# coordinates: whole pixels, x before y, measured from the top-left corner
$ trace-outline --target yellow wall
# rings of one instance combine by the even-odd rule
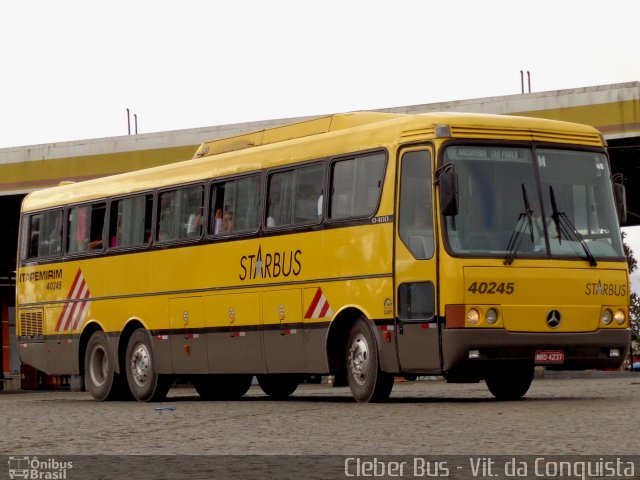
[[[198,145],[180,147],[162,148],[137,151],[124,151],[107,154],[80,156],[4,164],[0,164],[0,192],[24,192],[56,185],[65,180],[78,181],[146,168],[188,159],[192,157]]]
[[[591,87],[577,91],[570,90],[518,96],[514,95],[469,101],[451,102],[444,104],[430,104],[390,109],[397,113],[422,113],[438,111],[455,111],[501,113],[575,122],[594,126],[608,138],[640,136],[640,100],[637,96],[635,83],[602,87]],[[42,146],[42,159],[27,161],[13,161],[14,154],[10,151],[0,152],[0,195],[25,192],[56,185],[63,180],[77,181],[171,163],[192,158],[200,144],[126,151],[127,146],[121,146],[113,138],[87,141],[86,147],[99,146],[113,152],[93,155],[81,155],[84,145],[58,144],[50,145],[56,148],[68,148],[69,152],[78,151],[78,155],[64,154],[55,159],[48,156],[49,146]],[[254,131],[263,128],[254,123],[236,125],[232,129],[216,132],[211,138],[237,135],[241,132]],[[165,142],[171,142],[185,131],[150,135],[151,145],[161,145]],[[35,147],[16,148],[16,155],[28,153]],[[296,119],[290,119],[281,123],[291,123]],[[190,143],[196,139],[191,138],[184,143]],[[311,124],[323,119],[311,120]],[[279,121],[275,120],[271,124],[277,125]],[[112,148],[108,142],[114,142]]]
[[[640,100],[630,100],[620,102],[569,107],[532,111],[518,112],[519,115],[580,123],[590,125],[596,128],[605,135],[628,134],[635,132],[640,136]]]

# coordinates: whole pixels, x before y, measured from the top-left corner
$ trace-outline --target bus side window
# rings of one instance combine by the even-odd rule
[[[295,179],[294,170],[275,173],[269,176],[269,182],[267,206],[267,227],[286,226],[291,224],[292,200],[292,194],[294,187]]]
[[[235,179],[212,185],[210,210],[212,217],[209,223],[209,235],[224,236],[239,233],[248,233],[257,230],[259,223],[260,189],[260,178],[257,174],[248,177]]]
[[[151,229],[152,203],[152,195],[148,194],[139,196],[117,200],[112,202],[111,209],[111,215],[109,227],[109,247],[114,248],[144,246],[150,242],[149,233]]]
[[[433,225],[433,220],[431,200],[431,161],[429,151],[422,151],[407,152],[402,157],[400,187],[399,234],[402,241],[416,259],[427,259],[432,257],[434,252]]]
[[[202,229],[203,213],[204,188],[198,185],[162,192],[159,196],[159,206],[157,230],[157,235],[156,239],[161,242],[168,241],[182,240],[192,237],[199,237]]]
[[[320,164],[296,169],[296,188],[294,200],[294,216],[293,221],[295,224],[314,223],[318,221],[322,213],[321,206],[324,177],[324,165]]]
[[[105,202],[95,203],[95,204],[72,207],[69,211],[67,241],[67,253],[71,254],[102,250],[104,245],[103,232],[106,208]]]
[[[321,204],[324,176],[324,167],[321,163],[309,166],[299,167],[289,171],[273,173],[269,177],[269,185],[267,207],[267,227],[297,225],[315,223],[319,220],[322,212],[318,205]]]
[[[27,226],[28,230],[28,248],[26,258],[38,258],[58,256],[61,252],[62,238],[62,218],[63,214],[61,210],[56,210],[33,215],[28,218]]]
[[[414,283],[407,283],[400,285],[398,294],[399,306],[399,315],[402,320],[411,320],[422,319],[427,320],[433,318],[435,313],[435,291],[433,283],[429,282],[416,282]]]
[[[369,216],[373,214],[379,202],[384,172],[386,158],[384,153],[376,153],[338,161],[333,164],[331,179],[330,219],[343,219],[353,217]]]

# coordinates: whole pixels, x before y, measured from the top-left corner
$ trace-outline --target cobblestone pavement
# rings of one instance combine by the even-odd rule
[[[616,374],[536,379],[524,400],[515,402],[499,402],[492,397],[483,383],[456,385],[431,380],[397,383],[387,404],[359,404],[353,401],[347,388],[334,388],[324,385],[302,385],[288,401],[272,401],[255,385],[242,400],[231,402],[201,402],[193,389],[172,388],[166,403],[96,402],[86,393],[59,391],[19,393],[0,393],[1,455],[143,454],[148,455],[184,454],[226,454],[403,455],[526,455],[577,454],[614,455],[635,454],[638,449],[634,441],[640,422],[640,374]]]

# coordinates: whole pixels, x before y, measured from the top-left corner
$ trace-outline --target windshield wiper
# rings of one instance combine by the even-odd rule
[[[527,224],[529,228],[531,240],[532,244],[534,241],[534,236],[533,219],[532,217],[533,211],[530,207],[528,196],[525,185],[521,183],[524,204],[525,206],[525,211],[520,214],[507,246],[507,255],[504,261],[504,265],[511,265],[520,246],[522,239],[523,227]]]
[[[552,212],[551,218],[554,222],[558,236],[558,240],[561,245],[562,235],[563,233],[567,240],[578,241],[582,247],[591,266],[597,266],[597,262],[581,234],[577,230],[565,213],[558,210],[554,191],[551,185],[549,187]]]

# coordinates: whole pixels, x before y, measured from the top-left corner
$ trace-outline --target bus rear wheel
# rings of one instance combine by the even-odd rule
[[[139,329],[134,331],[128,342],[125,360],[126,375],[130,390],[135,399],[139,401],[160,401],[164,399],[170,387],[170,382],[169,377],[156,373],[154,355],[149,335],[147,331],[143,329]]]
[[[521,399],[527,392],[532,382],[534,375],[534,366],[529,363],[516,363],[511,365],[498,366],[488,373],[485,379],[486,384],[490,392],[499,400],[504,400],[511,401]]]
[[[352,326],[349,334],[346,351],[346,366],[348,383],[353,396],[358,402],[382,402],[387,400],[393,387],[394,375],[380,371],[378,351],[374,336],[366,319],[361,317]]]
[[[194,377],[192,381],[194,387],[202,399],[207,400],[236,400],[242,397],[250,388],[253,376],[246,374],[215,374],[211,375],[199,375]]]
[[[302,379],[301,375],[295,374],[266,374],[257,376],[258,383],[265,394],[276,400],[281,400],[290,396],[298,387]]]
[[[105,333],[99,330],[93,333],[88,342],[84,359],[84,370],[85,374],[84,379],[86,388],[91,394],[93,398],[99,401],[120,399],[125,397],[128,390],[125,382],[123,376],[115,373],[114,364],[109,351],[107,337]]]

